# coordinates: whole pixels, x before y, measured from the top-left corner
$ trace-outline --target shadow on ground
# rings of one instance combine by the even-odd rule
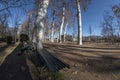
[[[0,53],[2,53],[5,49],[9,47],[11,45],[5,45],[1,47],[0,48]]]
[[[32,79],[29,72],[28,67],[26,64],[25,57],[23,56],[19,57],[17,54],[19,50],[22,46],[21,44],[17,46],[13,52],[9,55],[7,57],[3,63],[0,67],[0,80],[32,80]]]
[[[95,72],[100,73],[107,73],[105,74],[115,72],[120,72],[120,59],[118,58],[113,57],[115,56],[107,55],[102,55],[98,53],[107,53],[103,51],[99,51],[87,50],[88,49],[90,48],[86,47],[86,50],[82,50],[81,48],[83,48],[84,47],[79,47],[81,49],[75,49],[77,47],[73,47],[73,49],[70,44],[70,46],[68,45],[61,45],[63,46],[59,45],[49,44],[48,45],[44,45],[45,48],[50,50],[54,52],[54,54],[58,55],[58,56],[68,60],[69,61],[71,61],[75,63],[79,63],[81,65],[75,68],[79,69],[81,71]],[[83,55],[80,53],[86,53],[98,55],[100,57],[98,57]],[[69,56],[65,56],[65,54],[71,55]],[[108,53],[109,55],[109,50]],[[74,57],[69,57],[72,56]],[[96,47],[95,49],[97,49]],[[73,51],[74,50],[74,53]]]
[[[20,50],[23,46],[23,44],[19,44],[10,55],[8,55],[0,67],[0,80],[46,80],[50,79],[52,80],[56,80],[57,77],[54,76],[56,76],[56,72],[55,74],[51,73],[45,65],[43,61],[41,60],[42,59],[38,60],[38,55],[36,53],[30,52],[26,52],[23,54],[19,56],[18,55],[18,54]],[[41,58],[40,56],[39,58]],[[57,75],[58,77],[58,74]]]

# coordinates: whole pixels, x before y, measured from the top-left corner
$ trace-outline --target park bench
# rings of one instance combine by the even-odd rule
[[[56,72],[66,67],[69,68],[70,68],[70,66],[64,62],[59,59],[55,56],[45,49],[42,49],[38,51],[39,50],[35,50],[37,49],[34,43],[30,44],[26,46],[21,49],[21,54],[25,52],[24,51],[30,50],[28,51],[35,52],[37,54],[38,58],[39,61],[41,65],[45,64],[50,71],[55,72]]]

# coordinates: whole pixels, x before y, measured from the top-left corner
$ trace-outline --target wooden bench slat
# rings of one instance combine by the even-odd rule
[[[51,71],[55,72],[60,70],[64,68],[64,67],[68,67],[69,69],[69,65],[66,64],[51,54],[49,54],[51,53],[46,50],[44,48],[40,54],[42,55],[42,58],[43,56],[46,63],[47,61],[47,65],[50,65],[48,66],[53,68],[51,69],[50,67]]]
[[[40,65],[46,64],[46,65],[50,71],[55,72],[60,70],[66,67],[69,68],[70,68],[70,66],[59,59],[55,56],[50,53],[50,52],[45,49],[36,50],[38,49],[35,47],[35,44],[30,44],[28,45],[20,50],[22,51],[20,52],[25,52],[23,51],[28,52],[27,55],[30,56],[34,56],[32,55],[37,56],[38,56],[38,59],[40,63]],[[32,49],[33,48],[35,49]]]

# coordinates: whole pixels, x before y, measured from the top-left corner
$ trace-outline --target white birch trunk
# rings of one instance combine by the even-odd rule
[[[54,42],[54,27],[52,27],[51,39],[51,42]],[[54,23],[52,23],[52,26],[54,26]]]
[[[54,9],[53,14],[52,25],[52,29],[51,38],[51,42],[54,42],[54,19],[55,15],[55,11]]]
[[[57,33],[57,44],[59,41],[59,33]]]
[[[63,6],[62,15],[62,19],[60,28],[59,37],[59,42],[62,43],[62,32],[64,23],[65,17],[65,4],[63,2]]]
[[[43,31],[42,42],[46,41],[45,40],[45,28],[43,28]]]
[[[32,40],[33,43],[37,43],[37,40],[36,42],[37,39],[37,35],[36,37],[37,32],[37,28],[36,25],[33,29]]]
[[[66,23],[66,26],[64,28],[64,39],[63,37],[65,43],[66,41],[66,30],[68,26],[68,23]]]
[[[32,16],[34,15],[30,14],[29,17],[29,32],[30,30],[29,35],[29,40],[32,41],[32,29],[31,28],[33,25],[31,19],[32,21]]]
[[[30,26],[31,28],[31,23],[29,23],[28,30],[29,41],[31,41],[31,40],[32,35],[31,37],[31,31]]]
[[[80,1],[78,0],[76,0],[77,8],[78,21],[78,45],[82,45],[82,27],[81,14],[80,5]]]
[[[38,14],[36,22],[37,32],[36,36],[37,34],[37,39],[36,42],[37,40],[36,44],[37,42],[37,47],[38,49],[42,49],[43,48],[42,43],[44,32],[44,19],[47,13],[47,9],[49,4],[49,0],[43,0],[43,1],[39,3],[38,10]]]

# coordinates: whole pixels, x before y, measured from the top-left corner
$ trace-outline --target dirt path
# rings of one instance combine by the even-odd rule
[[[0,45],[0,56],[1,54],[5,49],[9,47],[5,42],[1,42]]]
[[[6,45],[3,45],[1,46],[5,48],[5,49],[1,51],[3,52],[0,53],[1,60],[0,61],[1,64],[0,69],[0,80],[55,80],[58,78],[55,76],[56,75],[50,72],[49,71],[44,65],[45,64],[41,65],[39,60],[38,59],[38,55],[37,57],[36,53],[32,52],[26,53],[22,54],[24,55],[18,56],[18,53],[23,46],[24,45],[20,44],[16,47],[17,46],[7,46],[6,48],[4,46]],[[58,77],[58,74],[57,75]]]
[[[55,55],[62,60],[67,63],[71,65],[71,67],[72,68],[68,69],[61,70],[61,73],[65,76],[65,80],[120,80],[120,49],[114,48],[102,48],[92,47],[80,46],[82,47],[74,45],[60,44],[45,44],[44,47],[46,48]]]
[[[32,80],[32,79],[29,72],[28,67],[26,63],[25,57],[24,56],[20,56],[20,57],[17,55],[19,50],[21,49],[19,48],[23,46],[19,45],[14,49],[15,50],[10,53],[7,51],[11,50],[12,46],[11,48],[7,48],[10,50],[7,50],[6,55],[7,53],[6,57],[7,56],[4,61],[0,67],[0,80]]]
[[[60,71],[60,72],[64,77],[65,78],[61,80],[120,80],[120,50],[115,48],[107,49],[103,48],[91,47],[81,46],[62,44],[46,44],[43,46],[47,49],[63,61],[69,64],[70,64],[71,68],[69,69],[66,68]],[[42,80],[35,77],[37,75],[39,76],[35,70],[36,66],[34,66],[33,62],[28,59],[23,55],[22,56],[18,56],[17,54],[19,50],[19,49],[23,46],[19,45],[10,53],[9,54],[9,50],[11,50],[14,48],[8,48],[8,52],[5,52],[7,56],[6,57],[2,63],[2,64],[0,67],[0,80]],[[30,75],[34,75],[34,77],[32,76]],[[44,80],[46,78],[42,79]]]
[[[14,45],[7,45],[6,43],[2,43],[1,45],[0,43],[0,65],[4,62],[5,58],[10,54],[11,54],[11,53],[16,47],[17,45],[18,47],[19,43],[17,43]]]

